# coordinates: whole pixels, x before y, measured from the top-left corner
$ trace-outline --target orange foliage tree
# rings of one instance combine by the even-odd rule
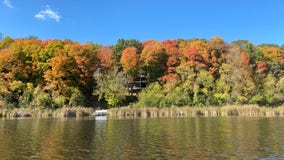
[[[148,76],[150,82],[155,81],[162,76],[163,76],[167,69],[167,64],[168,56],[165,51],[161,46],[160,44],[155,42],[151,41],[150,45],[149,43],[144,44],[144,47],[142,51],[141,56],[142,65],[143,69]]]
[[[213,77],[217,77],[219,76],[218,73],[222,63],[224,63],[226,60],[226,53],[228,52],[228,48],[226,44],[222,38],[220,37],[213,37],[208,43],[209,55],[210,53],[209,60],[209,71],[215,76]]]
[[[123,71],[133,79],[134,78],[137,76],[139,69],[139,56],[136,51],[136,48],[132,47],[127,47],[129,48],[124,49],[120,60],[123,68]]]
[[[114,55],[110,47],[106,46],[107,47],[103,47],[97,50],[99,51],[96,52],[99,63],[99,68],[100,66],[103,71],[108,70],[114,66],[116,65],[116,60]]]
[[[98,62],[96,55],[92,48],[90,44],[85,44],[81,45],[78,43],[76,43],[72,45],[70,49],[70,54],[74,59],[76,64],[76,68],[75,72],[79,78],[79,86],[80,84],[81,88],[84,88],[88,90],[92,88],[93,82],[93,76],[95,69],[96,71],[96,66]]]

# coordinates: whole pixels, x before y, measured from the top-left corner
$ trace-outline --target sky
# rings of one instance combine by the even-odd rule
[[[241,39],[248,40],[255,44],[270,43],[281,45],[284,44],[284,0],[177,0],[77,0],[0,0],[0,33],[2,33],[2,37],[9,36],[13,38],[25,38],[31,36],[35,36],[41,39],[70,39],[77,42],[83,43],[88,42],[99,43],[105,45],[111,45],[115,44],[119,38],[130,39],[136,39],[140,41],[149,40],[156,40],[160,41],[168,39],[174,39],[181,38],[185,39],[198,38],[202,38],[209,39],[215,36],[221,36],[227,43]]]

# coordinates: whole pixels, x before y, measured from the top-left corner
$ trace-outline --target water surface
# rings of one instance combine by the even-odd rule
[[[134,119],[116,120],[112,119],[104,120],[94,120],[94,118],[74,119],[76,118],[60,119],[20,119],[0,120],[0,157],[4,160],[33,159],[56,160],[67,159],[81,160],[90,159],[138,159],[179,159],[183,160],[188,159],[284,159],[284,118],[260,118],[238,117],[223,117],[211,118],[197,117],[195,118],[162,118]]]

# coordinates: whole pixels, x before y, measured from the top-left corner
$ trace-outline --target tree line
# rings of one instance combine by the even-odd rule
[[[155,107],[184,106],[204,106],[234,104],[256,104],[264,106],[271,106],[282,105],[284,101],[284,46],[269,44],[255,45],[245,39],[227,43],[220,37],[214,37],[209,40],[201,39],[183,39],[158,41],[154,40],[139,41],[134,39],[127,40],[119,39],[116,45],[108,46],[103,46],[99,44],[91,43],[82,44],[68,40],[40,40],[35,37],[13,39],[7,35],[0,43],[0,106],[9,108],[20,107],[59,108],[65,106],[92,106],[100,101],[105,102],[110,106],[124,105],[131,102],[138,106]],[[135,95],[127,86],[130,82],[134,82],[136,78],[142,75],[146,77],[148,86]],[[135,96],[134,100],[128,98]]]

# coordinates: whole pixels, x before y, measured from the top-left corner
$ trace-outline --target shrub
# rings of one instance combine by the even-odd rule
[[[139,106],[148,107],[163,107],[160,105],[163,98],[165,98],[162,91],[162,87],[159,83],[155,82],[156,83],[151,83],[147,88],[143,89],[139,95],[138,96],[138,100],[139,100],[137,105]]]

